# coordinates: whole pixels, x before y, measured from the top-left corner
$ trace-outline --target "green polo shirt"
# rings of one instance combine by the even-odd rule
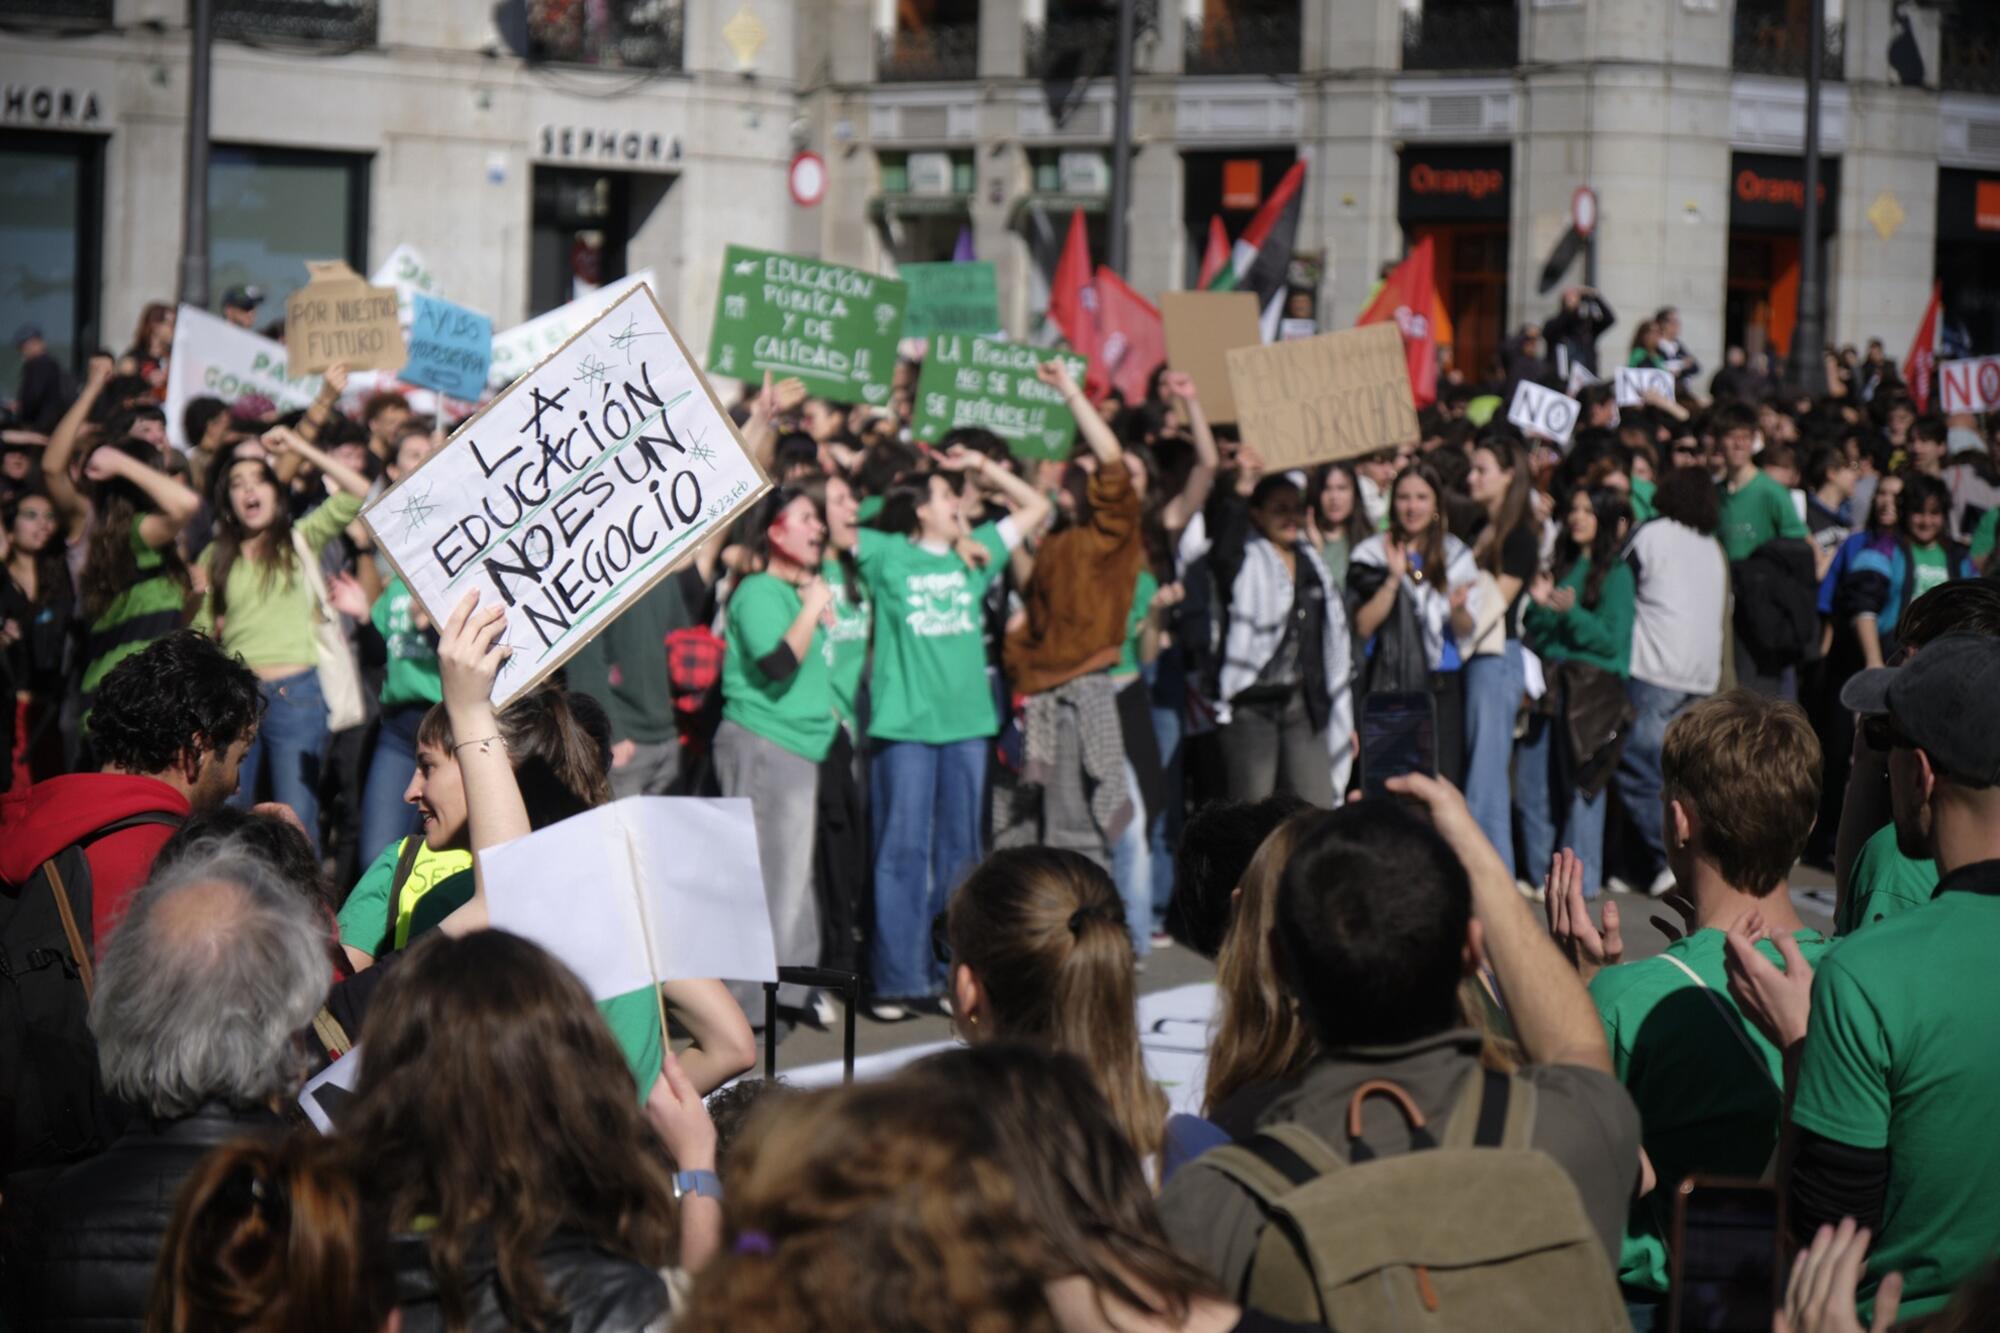
[[[1954,1289],[1993,1258],[2000,1243],[2000,1141],[1991,1130],[1996,1107],[2000,1107],[2000,1059],[1995,1058],[1993,1027],[2000,999],[2000,860],[1961,867],[1941,879],[1934,901],[1861,930],[1831,950],[1818,969],[1791,1117],[1797,1126],[1852,1147],[1886,1150],[1889,1175],[1883,1215],[1860,1289],[1865,1323],[1880,1279],[1891,1271],[1903,1273],[1902,1318],[1933,1314],[1947,1304]]]
[[[1589,986],[1611,1049],[1615,1072],[1639,1108],[1643,1143],[1660,1185],[1631,1206],[1621,1253],[1619,1279],[1627,1288],[1667,1295],[1669,1268],[1667,1245],[1675,1186],[1689,1175],[1699,1173],[1755,1178],[1762,1174],[1777,1144],[1782,1112],[1782,1055],[1743,1016],[1726,988],[1724,931],[1708,927],[1673,943],[1660,956],[1604,969]],[[1830,946],[1815,930],[1794,935],[1807,962],[1816,962]],[[1758,948],[1779,967],[1785,964],[1768,940]],[[1672,959],[1692,970],[1705,986],[1699,986]]]
[[[1908,858],[1899,849],[1893,823],[1880,829],[1863,844],[1850,869],[1847,893],[1835,924],[1835,935],[1845,937],[1868,925],[1930,903],[1936,893],[1939,878],[1934,860]]]

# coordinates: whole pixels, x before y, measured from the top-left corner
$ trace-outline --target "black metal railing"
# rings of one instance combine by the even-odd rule
[[[109,28],[113,22],[113,0],[0,0],[0,28],[17,30],[79,33]]]
[[[1027,75],[1032,78],[1087,77],[1113,68],[1117,35],[1116,14],[1094,14],[1086,16],[1050,17],[1044,25],[1029,25],[1025,30],[1025,63]]]
[[[1963,7],[1944,16],[1940,38],[1940,87],[1946,91],[2000,95],[2000,12],[1988,10],[1975,14]]]
[[[1410,70],[1512,69],[1519,61],[1520,22],[1517,5],[1509,0],[1503,3],[1431,3],[1417,9],[1405,9],[1402,16],[1402,69]]]
[[[373,0],[215,0],[213,15],[214,37],[254,45],[266,41],[352,48],[370,47],[377,43],[378,4]]]
[[[1809,23],[1794,16],[1784,0],[1738,0],[1734,16],[1732,66],[1737,72],[1798,78],[1806,76],[1811,50]],[[1844,24],[1830,19],[1820,35],[1822,55],[1822,77],[1831,80],[1844,79]]]
[[[1192,18],[1185,20],[1183,66],[1185,74],[1202,76],[1298,74],[1302,67],[1303,43],[1302,22],[1297,4],[1280,9],[1239,13],[1206,19]]]
[[[915,82],[969,80],[978,76],[978,29],[974,23],[932,25],[921,30],[878,31],[876,77],[879,82]]]
[[[684,44],[684,15],[681,0],[615,0],[606,6],[580,0],[535,0],[527,7],[528,60],[627,69],[676,70],[682,68]]]

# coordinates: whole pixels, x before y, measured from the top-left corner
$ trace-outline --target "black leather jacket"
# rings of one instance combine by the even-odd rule
[[[609,1252],[573,1232],[558,1231],[540,1250],[542,1274],[561,1309],[548,1327],[551,1333],[637,1333],[668,1313],[668,1287],[658,1272],[635,1261]],[[445,1327],[437,1281],[429,1261],[428,1245],[422,1237],[405,1235],[392,1239],[392,1255],[404,1333],[439,1333]],[[505,1313],[491,1247],[477,1246],[463,1264],[468,1304],[468,1328],[474,1333],[504,1333],[517,1325]]]
[[[181,1184],[208,1151],[237,1137],[282,1135],[285,1124],[268,1110],[244,1111],[209,1103],[187,1118],[163,1121],[141,1118],[99,1155],[39,1181],[9,1180],[4,1205],[7,1245],[4,1283],[14,1329],[111,1333],[142,1328],[154,1268]]]

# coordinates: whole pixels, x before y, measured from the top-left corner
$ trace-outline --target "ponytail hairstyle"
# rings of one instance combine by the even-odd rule
[[[1478,543],[1477,565],[1488,573],[1499,576],[1505,541],[1515,530],[1533,521],[1531,494],[1533,487],[1532,460],[1520,441],[1506,432],[1490,431],[1477,441],[1475,451],[1483,450],[1491,454],[1510,478],[1505,494],[1492,514]]]
[[[334,1141],[307,1133],[272,1142],[242,1138],[205,1156],[181,1188],[154,1273],[146,1323],[147,1333],[343,1333],[381,1328],[396,1307],[396,1291],[385,1233],[366,1216],[357,1177],[340,1165],[341,1149]]]
[[[953,895],[946,921],[954,964],[969,967],[985,991],[998,1029],[993,1037],[1031,1041],[1076,1056],[1090,1069],[1122,1132],[1142,1159],[1160,1150],[1167,1110],[1166,1099],[1145,1071],[1137,1033],[1135,960],[1119,895],[1106,871],[1076,852],[1036,847],[1002,850],[988,857]]]
[[[560,686],[546,683],[511,703],[496,716],[533,828],[541,828],[610,801],[608,724],[599,705],[587,696],[572,696]],[[444,706],[438,703],[427,712],[420,723],[417,742],[451,754],[456,740]]]
[[[144,516],[158,511],[150,498],[134,483],[119,476],[89,486],[96,521],[89,538],[81,590],[85,618],[97,620],[122,593],[141,581],[135,552],[133,526]],[[158,573],[172,581],[185,593],[192,589],[187,567],[174,541],[157,550],[161,562]],[[157,450],[143,440],[130,437],[86,448],[111,447],[157,471]]]
[[[261,571],[261,586],[267,591],[280,570],[289,578],[298,564],[291,537],[292,521],[288,504],[288,492],[267,460],[236,457],[211,470],[208,502],[214,525],[210,573],[209,608],[213,617],[219,621],[227,612],[226,590],[234,564],[244,556],[244,547],[255,535],[245,529],[232,504],[230,496],[232,474],[237,467],[248,465],[258,468],[260,480],[270,485],[275,493],[275,515],[263,534],[265,542],[263,558],[252,558]]]
[[[1255,1083],[1288,1080],[1302,1072],[1320,1049],[1279,969],[1272,942],[1278,891],[1285,867],[1302,838],[1326,812],[1309,808],[1286,819],[1265,838],[1243,874],[1234,918],[1217,957],[1218,1012],[1210,1046],[1203,1110],[1210,1118],[1234,1094]]]

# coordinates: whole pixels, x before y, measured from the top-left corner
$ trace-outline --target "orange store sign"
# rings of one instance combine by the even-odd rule
[[[1501,193],[1505,188],[1504,173],[1495,169],[1471,169],[1437,168],[1420,161],[1409,168],[1408,179],[1410,191],[1418,195],[1454,195],[1478,201]]]
[[[1803,209],[1804,186],[1801,179],[1765,176],[1750,168],[1740,169],[1735,178],[1735,194],[1740,201],[1751,204],[1768,204]],[[1824,206],[1827,198],[1826,182],[1822,179],[1818,184],[1816,195],[1818,202]]]
[[[1982,231],[2000,231],[2000,180],[1981,180],[1976,184],[1975,201],[1975,228]]]

